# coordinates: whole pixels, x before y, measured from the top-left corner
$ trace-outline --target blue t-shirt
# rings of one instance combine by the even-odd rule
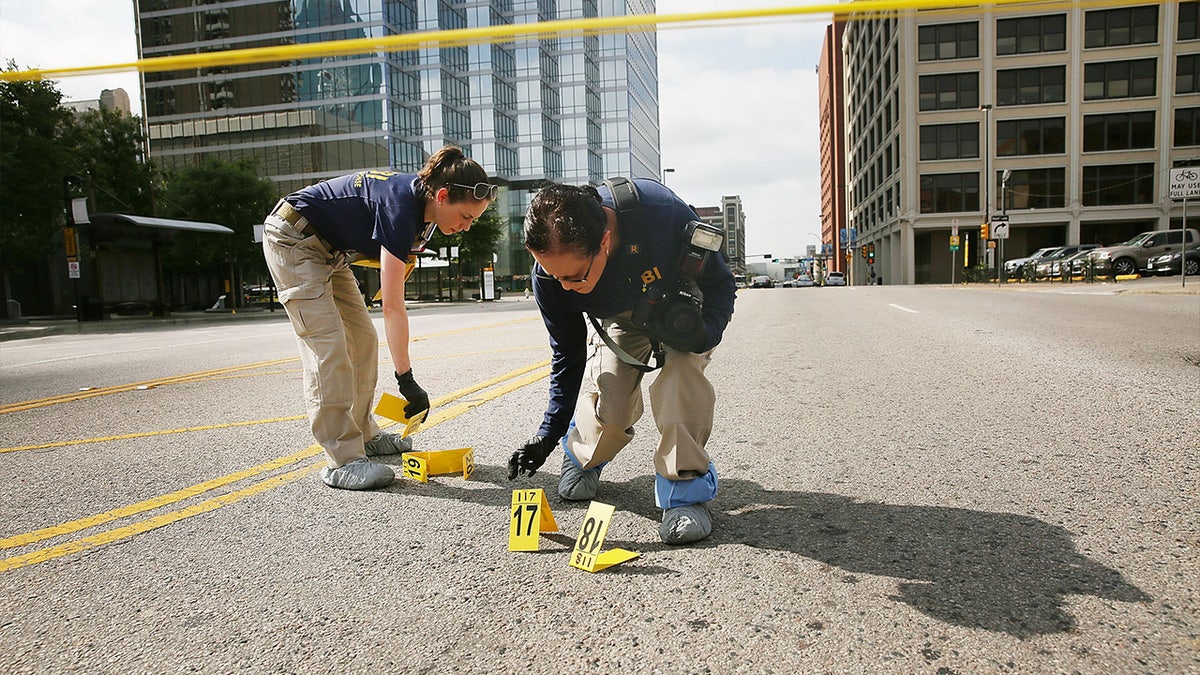
[[[379,259],[381,246],[401,260],[408,259],[414,238],[424,230],[424,203],[421,197],[424,189],[416,175],[383,170],[367,170],[316,183],[291,194],[284,198],[296,208],[334,249],[356,252],[369,259]]]
[[[609,317],[633,310],[642,293],[641,271],[644,266],[627,249],[628,240],[622,233],[620,250],[612,252],[601,276],[590,294],[581,294],[565,289],[560,283],[536,276],[544,271],[535,261],[532,274],[534,294],[549,334],[552,351],[550,400],[539,435],[557,439],[566,432],[581,385],[587,354],[587,327],[583,312],[599,318]],[[699,219],[693,210],[661,183],[649,179],[634,179],[640,203],[645,263],[659,268],[665,276],[675,276],[688,222]],[[706,333],[705,352],[718,345],[733,313],[736,288],[733,276],[721,254],[713,253],[695,282],[703,294],[702,316]],[[611,191],[606,185],[598,188],[604,206],[615,209]]]

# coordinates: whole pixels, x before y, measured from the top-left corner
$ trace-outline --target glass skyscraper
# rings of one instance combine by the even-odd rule
[[[545,181],[594,184],[610,176],[660,176],[656,37],[654,31],[598,35],[573,35],[396,52],[320,57],[144,74],[143,95],[151,155],[166,170],[214,158],[232,160],[250,157],[285,193],[312,182],[366,168],[390,168],[415,173],[428,155],[447,143],[459,144],[507,189],[498,204],[510,227],[499,245],[498,275],[527,273],[529,260],[520,241],[520,224],[532,188]],[[654,0],[135,0],[140,57],[190,54],[564,19],[655,13]]]

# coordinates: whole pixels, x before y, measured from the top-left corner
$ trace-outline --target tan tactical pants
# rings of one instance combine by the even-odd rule
[[[705,445],[712,431],[716,392],[704,373],[711,358],[711,351],[703,354],[678,352],[667,348],[665,363],[649,387],[652,415],[661,436],[654,459],[656,474],[669,481],[689,480],[704,475],[710,470],[710,460]],[[588,364],[584,387],[577,401],[573,426],[566,439],[568,450],[583,468],[591,468],[613,459],[633,438],[633,425],[644,413],[641,385],[643,373],[624,363],[595,334],[592,339],[593,352]],[[651,356],[651,345],[646,333],[630,324],[630,312],[599,321],[613,340],[630,355],[644,362]]]
[[[281,301],[296,333],[302,362],[306,405],[312,436],[324,448],[329,467],[337,467],[365,456],[364,441],[374,438],[380,431],[371,410],[378,378],[378,336],[345,255],[331,250],[319,237],[300,233],[306,223],[303,219],[295,226],[273,214],[265,219],[263,242],[264,254]]]

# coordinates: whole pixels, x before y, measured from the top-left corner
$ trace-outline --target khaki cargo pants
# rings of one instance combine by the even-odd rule
[[[344,254],[332,251],[319,237],[300,233],[306,223],[302,218],[295,226],[273,214],[266,217],[263,239],[264,255],[282,303],[296,333],[302,362],[306,406],[312,435],[324,449],[329,467],[337,467],[365,456],[364,442],[381,433],[371,411],[378,377],[378,337],[357,283]]]
[[[715,496],[716,476],[705,446],[712,431],[716,392],[704,372],[711,359],[712,350],[702,354],[678,352],[668,348],[664,364],[649,387],[651,409],[660,438],[654,460],[657,475],[656,496],[663,500],[663,491],[671,492],[671,483],[700,481],[687,493]],[[573,425],[565,439],[567,450],[583,468],[593,468],[611,460],[633,439],[633,427],[644,412],[641,384],[643,373],[623,362],[594,334],[592,338],[593,353],[588,362],[584,387],[577,401]],[[630,355],[644,362],[652,355],[648,334],[630,324],[630,312],[599,321],[613,340]]]

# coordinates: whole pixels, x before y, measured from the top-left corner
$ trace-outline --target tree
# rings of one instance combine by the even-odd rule
[[[71,112],[61,107],[62,95],[53,82],[37,81],[0,81],[0,181],[0,270],[3,276],[4,300],[11,299],[9,272],[24,270],[43,263],[56,246],[58,229],[64,222],[64,183],[69,157],[59,138],[63,128],[69,123]],[[17,71],[16,62],[9,61],[6,71]]]
[[[165,217],[216,223],[234,230],[231,236],[216,236],[206,233],[180,232],[167,256],[168,264],[177,271],[202,270],[224,265],[229,265],[233,287],[237,289],[246,270],[265,275],[266,269],[260,246],[253,241],[254,226],[263,222],[264,217],[277,200],[277,189],[270,180],[259,176],[254,159],[242,159],[234,162],[210,160],[201,165],[184,168],[170,175],[166,179],[161,211]]]
[[[71,173],[90,176],[95,211],[126,213],[138,215],[155,215],[153,184],[157,176],[156,167],[144,157],[145,138],[140,117],[132,117],[115,110],[91,110],[73,116],[63,130],[62,141],[69,150]]]
[[[493,204],[474,222],[469,230],[448,237],[437,243],[438,248],[459,246],[458,290],[459,300],[462,296],[462,272],[464,268],[474,270],[492,263],[497,244],[503,232],[504,221]]]

